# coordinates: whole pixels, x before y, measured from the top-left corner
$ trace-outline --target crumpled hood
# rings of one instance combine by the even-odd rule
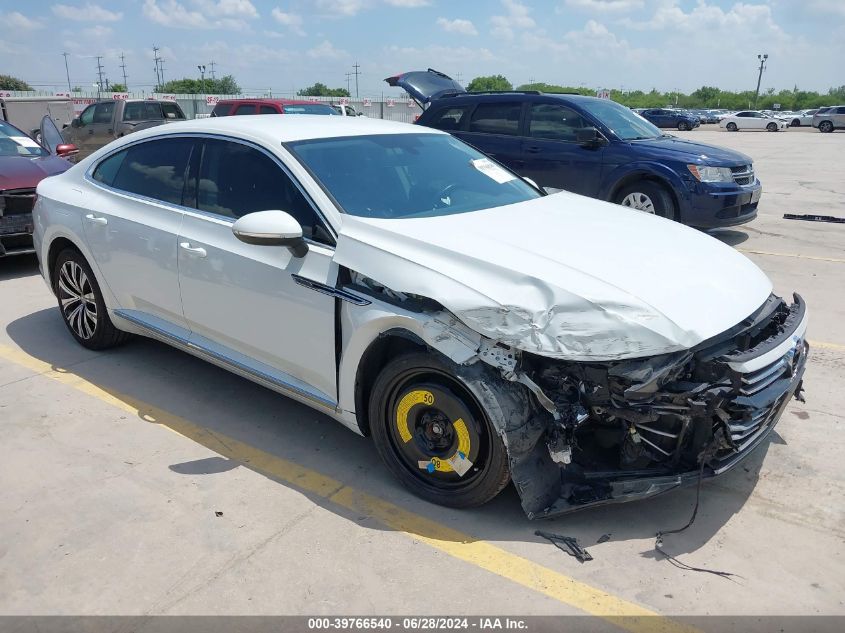
[[[54,156],[35,157],[13,156],[0,157],[0,190],[30,188],[35,188],[43,178],[63,172],[71,167],[71,163],[64,159]]]
[[[732,166],[752,163],[752,159],[748,156],[736,151],[676,137],[659,137],[661,138],[631,141],[631,144],[637,147],[647,147],[653,152],[659,152],[661,156],[674,160],[686,160],[691,163],[719,166]]]
[[[487,337],[528,352],[573,360],[608,360],[640,357],[690,348],[734,326],[762,305],[771,292],[771,282],[753,263],[732,248],[703,233],[671,221],[566,192],[530,201],[482,211],[429,218],[390,220],[344,216],[334,261],[394,290],[435,299],[469,327]]]

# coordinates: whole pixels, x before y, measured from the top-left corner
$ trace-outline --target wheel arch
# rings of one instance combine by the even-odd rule
[[[660,186],[668,192],[673,201],[678,219],[683,216],[684,208],[682,204],[675,185],[667,178],[651,170],[641,169],[631,172],[629,172],[618,178],[608,190],[606,200],[613,203],[620,191],[631,184],[644,180]]]

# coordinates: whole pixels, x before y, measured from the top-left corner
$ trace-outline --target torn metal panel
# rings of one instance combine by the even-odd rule
[[[438,302],[471,329],[497,342],[543,356],[572,360],[610,360],[645,357],[688,349],[731,328],[757,309],[771,292],[771,284],[762,272],[741,254],[707,235],[661,218],[644,217],[614,206],[563,192],[524,204],[510,205],[481,212],[397,220],[344,216],[334,261],[373,280],[397,293],[421,296]],[[585,235],[602,236],[599,242],[581,239]]]

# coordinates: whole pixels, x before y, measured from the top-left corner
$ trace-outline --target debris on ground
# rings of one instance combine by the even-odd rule
[[[593,560],[593,558],[587,550],[579,545],[577,538],[560,535],[536,530],[535,535],[542,537],[550,541],[558,548],[582,562]]]
[[[597,541],[596,542],[597,544],[601,544],[606,542],[609,541],[612,535],[611,533],[608,533],[601,535]]]
[[[221,517],[223,516],[223,512],[221,511],[215,511],[215,516],[217,517]]]
[[[808,214],[784,214],[783,219],[820,222],[839,223],[845,223],[845,218],[841,218],[833,216]]]

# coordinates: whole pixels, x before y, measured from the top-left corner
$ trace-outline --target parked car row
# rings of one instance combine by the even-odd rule
[[[551,179],[567,173],[593,180],[596,192],[670,203],[677,194],[680,219],[710,222],[760,196],[748,157],[667,136],[630,110],[605,99],[532,93],[434,95],[409,73],[394,79],[431,103],[417,126],[360,117],[215,117],[154,127],[116,139],[59,176],[44,179],[38,186],[34,220],[39,265],[70,336],[87,349],[102,350],[121,344],[132,334],[158,339],[308,405],[373,441],[384,466],[415,494],[433,503],[462,508],[483,505],[513,481],[527,517],[547,517],[594,505],[642,499],[722,473],[740,464],[771,432],[793,395],[800,399],[807,356],[805,302],[796,294],[791,304],[772,294],[770,279],[745,256],[711,236],[659,217],[569,193],[547,194],[520,175]],[[461,139],[514,164],[512,170]]]

